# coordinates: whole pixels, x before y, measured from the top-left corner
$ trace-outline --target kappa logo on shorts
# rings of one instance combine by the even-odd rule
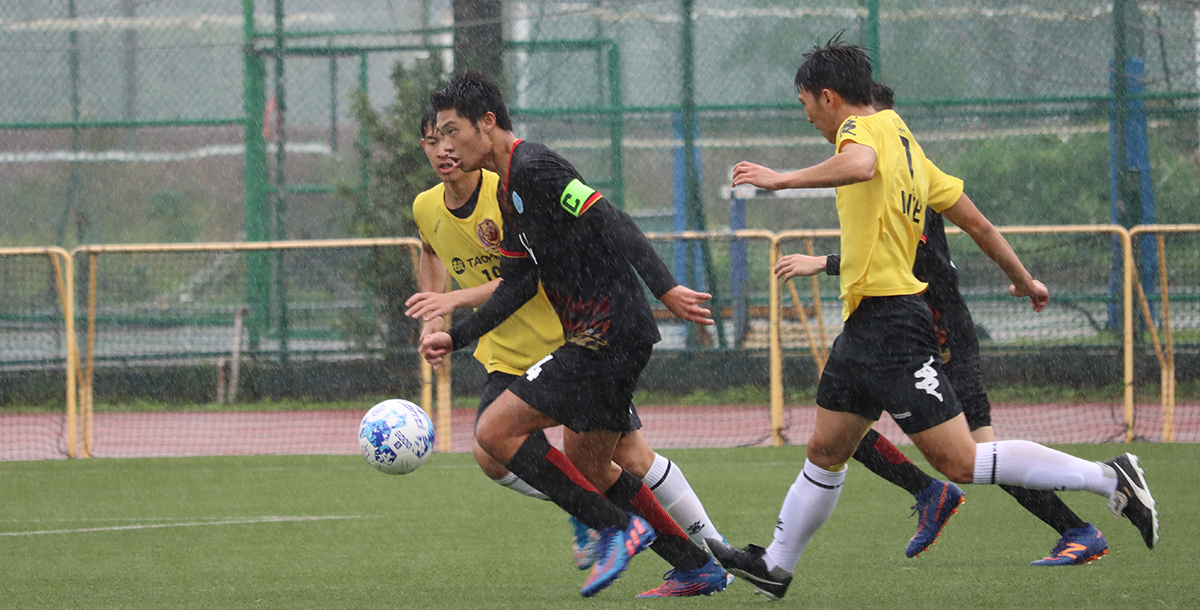
[[[936,391],[940,386],[940,382],[937,377],[937,372],[931,366],[934,360],[932,355],[927,362],[918,370],[914,373],[914,377],[921,379],[914,385],[918,389],[923,390],[928,394],[937,398],[940,402],[944,402],[942,394]]]

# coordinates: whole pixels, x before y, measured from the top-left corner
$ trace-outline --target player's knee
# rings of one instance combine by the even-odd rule
[[[502,441],[502,435],[498,433],[498,430],[490,426],[484,425],[482,418],[475,432],[476,444],[476,454],[478,458],[480,452],[487,456],[494,459],[500,448]]]
[[[954,459],[944,457],[936,460],[930,459],[931,465],[948,479],[953,482],[959,484],[969,484],[973,483],[974,466],[973,462],[960,459]]]
[[[485,475],[494,480],[502,478],[508,474],[508,470],[501,464],[489,455],[480,444],[476,443],[473,450],[476,461]]]
[[[806,456],[811,463],[825,470],[834,470],[850,461],[857,446],[844,447],[813,438],[806,447]]]

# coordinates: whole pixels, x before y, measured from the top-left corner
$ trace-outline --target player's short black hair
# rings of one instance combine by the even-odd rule
[[[475,72],[469,72],[453,79],[447,86],[431,95],[430,102],[435,112],[453,109],[474,124],[490,111],[495,116],[497,126],[508,131],[512,131],[512,124],[501,91],[495,83],[482,74]]]
[[[833,90],[849,103],[859,105],[870,105],[872,101],[872,66],[865,49],[861,46],[840,41],[840,33],[827,42],[825,46],[815,47],[803,56],[805,60],[796,72],[795,85],[798,91],[803,90],[815,95],[826,89]]]
[[[893,90],[888,86],[878,82],[874,82],[872,90],[873,100],[872,105],[875,109],[880,111],[893,109],[895,104],[895,95]]]
[[[422,140],[431,128],[436,129],[437,119],[437,111],[431,106],[427,106],[422,114],[420,126],[420,135]]]

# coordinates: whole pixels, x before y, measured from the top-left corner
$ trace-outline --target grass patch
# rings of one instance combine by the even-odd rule
[[[499,608],[528,610],[595,607],[660,608],[665,600],[635,600],[634,595],[657,585],[668,566],[651,552],[636,558],[620,581],[591,601],[578,596],[583,574],[571,568],[569,528],[564,514],[552,504],[521,497],[487,481],[468,454],[437,454],[417,473],[393,478],[374,472],[357,456],[244,457],[16,462],[0,463],[0,519],[3,607],[13,610],[59,607],[116,608],[288,608],[293,610],[390,606],[409,610]],[[1063,492],[1066,502],[1104,531],[1111,548],[1106,559],[1084,567],[1037,569],[1027,564],[1047,554],[1058,536],[995,487],[967,487],[968,500],[932,550],[915,561],[902,556],[913,529],[910,495],[853,466],[836,512],[805,552],[784,606],[823,608],[903,607],[1017,608],[1043,606],[1118,609],[1195,607],[1200,601],[1200,560],[1189,543],[1200,538],[1200,505],[1192,500],[1200,484],[1200,445],[1135,445],[1162,513],[1163,538],[1158,549],[1148,552],[1132,525],[1110,518],[1104,500],[1086,492]],[[803,447],[665,451],[683,469],[722,534],[735,544],[769,542],[781,499],[804,461]],[[765,608],[745,583],[738,582],[714,598],[669,600],[675,608]],[[1124,445],[1080,445],[1063,448],[1087,459],[1102,459],[1129,448]]]

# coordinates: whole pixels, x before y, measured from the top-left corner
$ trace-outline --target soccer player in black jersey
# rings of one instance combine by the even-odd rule
[[[872,109],[872,68],[864,49],[834,40],[807,53],[794,82],[808,119],[837,150],[831,158],[811,167],[784,174],[746,161],[734,167],[733,185],[750,184],[767,189],[836,187],[841,239],[840,285],[845,325],[832,348],[818,387],[816,428],[806,444],[807,461],[785,497],[769,548],[750,545],[741,550],[711,538],[708,546],[723,566],[775,600],[785,595],[800,556],[837,505],[847,466],[864,435],[886,409],[935,468],[957,483],[1017,485],[1034,489],[1086,490],[1107,498],[1112,513],[1129,518],[1151,549],[1158,540],[1157,512],[1136,457],[1127,453],[1102,463],[1083,460],[1032,442],[1018,440],[978,443],[971,437],[955,388],[942,383],[945,377],[929,307],[919,295],[928,287],[913,276],[913,267],[928,208],[937,211],[963,229],[1011,280],[1010,295],[1029,298],[1036,312],[1049,300],[1048,289],[1029,274],[1004,238],[962,193],[962,181],[944,174],[926,158],[916,138],[894,111]]]
[[[990,402],[983,388],[978,341],[970,312],[958,286],[957,271],[951,260],[941,214],[927,209],[924,233],[917,249],[913,272],[917,279],[930,285],[922,295],[932,312],[942,360],[950,382],[959,398],[972,438],[981,443],[996,441],[990,415]],[[912,494],[916,503],[914,509],[918,515],[918,530],[906,549],[907,557],[915,557],[934,543],[943,526],[962,501],[963,493],[956,485],[931,477],[915,465],[888,440],[872,428],[858,445],[854,458],[875,473]],[[1052,491],[1000,485],[1029,511],[1058,532],[1060,539],[1048,557],[1032,562],[1035,566],[1076,565],[1088,563],[1107,553],[1107,544],[1101,532],[1093,525],[1085,522]],[[782,257],[775,267],[775,273],[782,281],[796,276],[811,276],[823,271],[830,275],[839,275],[841,258],[836,254],[818,257],[797,254]],[[894,93],[887,86],[875,83],[873,107],[878,111],[893,109]]]
[[[476,440],[487,453],[591,528],[601,532],[600,556],[581,592],[589,597],[612,582],[626,566],[630,557],[653,540],[652,548],[674,566],[663,586],[643,596],[708,594],[725,589],[726,574],[666,513],[643,482],[611,461],[620,434],[630,430],[629,408],[636,382],[660,336],[638,276],[673,314],[691,322],[713,324],[703,303],[712,296],[679,286],[632,219],[586,185],[570,163],[544,146],[516,138],[499,88],[483,76],[468,73],[431,97],[445,149],[464,172],[484,168],[500,175],[499,199],[504,228],[500,245],[502,282],[480,308],[446,332],[430,333],[421,340],[421,353],[435,366],[452,349],[461,348],[498,325],[537,293],[539,279],[563,326],[565,344],[528,369],[490,405],[477,422]],[[575,432],[564,456],[536,432],[559,424]]]

